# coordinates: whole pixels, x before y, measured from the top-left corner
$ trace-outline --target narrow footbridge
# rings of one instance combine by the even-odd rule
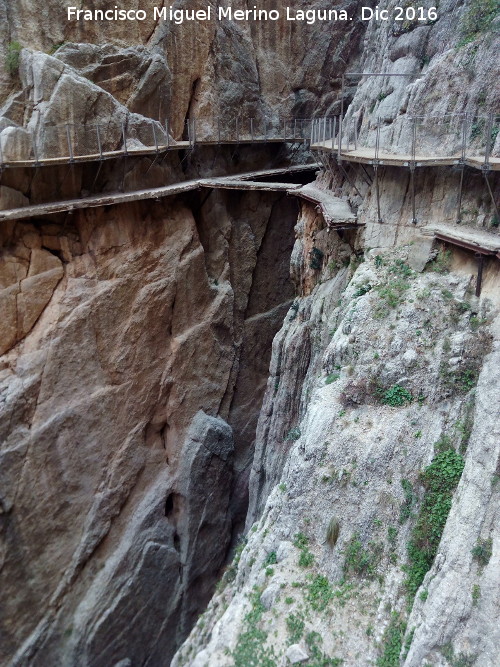
[[[158,200],[202,189],[231,190],[265,192],[280,192],[303,199],[315,204],[317,209],[321,212],[329,228],[339,230],[350,229],[358,226],[357,220],[348,203],[329,192],[320,189],[311,184],[305,185],[287,182],[255,180],[266,178],[273,178],[285,175],[289,177],[294,174],[317,170],[320,165],[316,163],[249,172],[232,176],[190,180],[161,187],[116,193],[109,193],[69,200],[41,204],[0,211],[0,222],[17,221],[61,214],[69,214],[80,210],[147,200]]]

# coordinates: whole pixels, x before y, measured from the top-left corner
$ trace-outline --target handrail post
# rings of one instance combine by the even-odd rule
[[[413,116],[412,139],[412,148],[411,152],[410,173],[411,182],[412,202],[412,224],[417,225],[416,213],[415,190],[415,178],[416,156],[416,144],[417,122],[417,118]]]
[[[342,162],[341,150],[342,142],[343,119],[342,117],[343,116],[339,116],[339,124],[337,152],[337,160],[339,164]]]
[[[32,134],[32,143],[34,159],[35,163],[35,167],[38,167],[40,164],[38,153],[36,145],[35,136],[36,135]]]
[[[221,142],[221,125],[220,118],[218,115],[217,122],[217,136],[218,138],[217,141],[219,145]]]
[[[254,131],[253,118],[250,118],[250,126],[251,138],[252,144],[254,141]]]
[[[488,119],[485,125],[485,131],[486,135],[485,138],[486,142],[485,147],[485,158],[483,168],[485,171],[490,169],[489,159],[491,154],[492,146],[492,140],[493,118],[493,112],[488,113]]]
[[[167,150],[170,146],[170,127],[169,120],[167,117],[165,120],[165,127],[167,139]]]
[[[128,156],[127,137],[125,122],[123,120],[122,123],[122,137],[124,149],[124,152],[125,156]]]
[[[69,159],[70,163],[74,163],[74,159],[73,148],[71,139],[71,135],[69,127],[69,125],[67,122],[66,127],[66,132],[67,140],[69,155]]]
[[[153,135],[155,147],[156,154],[158,154],[159,150],[158,142],[157,140],[156,127],[154,121],[152,121],[152,125]]]
[[[102,144],[100,133],[99,124],[97,124],[96,127],[96,131],[98,146],[99,153],[100,159],[101,160],[103,159],[103,155]]]
[[[287,120],[285,116],[283,120],[284,122],[283,127],[284,137],[284,141],[286,144],[287,134],[286,135],[287,128]]]

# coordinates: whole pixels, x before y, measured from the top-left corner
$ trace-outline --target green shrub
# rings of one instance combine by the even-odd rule
[[[412,402],[413,401],[413,397],[411,393],[403,387],[399,385],[395,385],[382,392],[381,397],[381,403],[394,407],[400,407]]]
[[[464,465],[464,461],[461,455],[451,449],[437,454],[429,466],[421,473],[420,478],[425,490],[423,501],[407,548],[409,561],[405,583],[409,599],[413,599],[425,576],[433,563],[451,506],[453,493],[460,479]]]
[[[406,624],[397,613],[393,611],[390,623],[384,633],[382,645],[383,650],[382,655],[378,658],[376,663],[377,667],[399,667],[400,663],[399,657],[401,652],[403,639],[406,629]]]
[[[286,624],[289,636],[288,637],[288,644],[294,644],[300,641],[303,635],[305,627],[304,619],[302,614],[295,614],[291,613],[286,619]]]
[[[294,546],[300,550],[300,553],[298,562],[299,566],[304,567],[310,567],[314,562],[314,556],[309,550],[309,540],[304,534],[299,532],[295,535],[294,542]]]
[[[264,560],[262,567],[265,568],[270,565],[276,564],[277,562],[277,556],[275,551],[270,551],[272,552],[269,552]]]
[[[244,630],[239,636],[235,648],[230,654],[234,661],[234,667],[277,667],[276,656],[272,647],[266,649],[265,645],[268,635],[260,626],[261,619],[265,609],[260,599],[260,592],[256,590],[250,595],[251,605],[251,610],[245,615],[243,626]]]
[[[301,436],[301,432],[300,427],[296,426],[296,427],[291,428],[285,437],[285,441],[290,441],[294,442],[298,440]]]
[[[323,611],[329,604],[333,597],[333,589],[326,576],[317,574],[308,585],[306,597],[307,600],[315,611]]]
[[[327,376],[325,380],[325,384],[330,384],[336,381],[340,378],[340,374],[338,373],[334,373],[327,375]]]
[[[500,0],[472,0],[469,8],[463,17],[460,28],[461,38],[458,46],[463,46],[478,38],[482,34],[490,30],[494,21],[500,12]]]
[[[319,248],[313,247],[309,254],[310,259],[309,264],[310,268],[314,270],[321,270],[324,254]]]
[[[475,560],[482,566],[486,566],[491,558],[492,552],[492,540],[493,539],[489,538],[485,540],[479,539],[476,544],[472,550],[472,554]]]
[[[308,667],[337,667],[343,663],[342,659],[329,657],[321,651],[320,646],[323,640],[321,636],[318,632],[312,631],[307,634],[306,639],[306,644],[309,650],[309,659],[307,663]]]
[[[360,540],[358,533],[354,533],[352,537],[346,545],[344,552],[345,561],[344,559],[343,571],[345,577],[355,575],[366,578],[372,578],[376,575],[376,570],[381,554],[381,547],[371,542],[366,549]]]
[[[7,51],[5,59],[5,68],[9,75],[13,78],[17,76],[19,71],[20,55],[23,47],[19,42],[15,41],[9,43],[7,47]]]

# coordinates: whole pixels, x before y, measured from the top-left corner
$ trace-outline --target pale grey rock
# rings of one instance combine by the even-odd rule
[[[292,644],[288,649],[285,654],[290,664],[298,664],[304,662],[309,659],[309,655],[301,645],[297,644]]]

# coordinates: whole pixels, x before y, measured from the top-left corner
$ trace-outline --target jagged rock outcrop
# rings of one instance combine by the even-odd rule
[[[497,484],[499,403],[492,394],[498,362],[498,324],[497,307],[486,299],[480,304],[470,297],[471,277],[468,273],[411,272],[407,263],[412,246],[393,252],[370,251],[346,287],[345,268],[298,301],[297,313],[292,311],[276,341],[287,340],[286,346],[274,346],[271,370],[286,355],[295,355],[295,363],[284,367],[278,383],[292,388],[301,358],[305,364],[303,393],[294,392],[301,410],[288,437],[283,431],[290,410],[270,421],[265,409],[260,416],[252,498],[262,509],[250,515],[246,539],[210,605],[173,661],[173,665],[242,665],[251,654],[270,665],[289,664],[288,645],[297,643],[308,656],[354,666],[374,664],[385,650],[401,652],[403,665],[452,664],[455,658],[490,667],[496,664],[497,583],[493,574],[498,557],[498,532],[494,518],[499,512]],[[421,472],[439,452],[450,451],[459,450],[466,463],[434,563],[416,592],[408,594],[408,545],[414,537],[416,517],[424,501]],[[306,323],[319,351],[310,365],[302,331]],[[481,564],[475,555],[478,543],[488,552]],[[269,383],[264,406],[270,405],[275,388]],[[406,624],[407,603],[414,608]]]

